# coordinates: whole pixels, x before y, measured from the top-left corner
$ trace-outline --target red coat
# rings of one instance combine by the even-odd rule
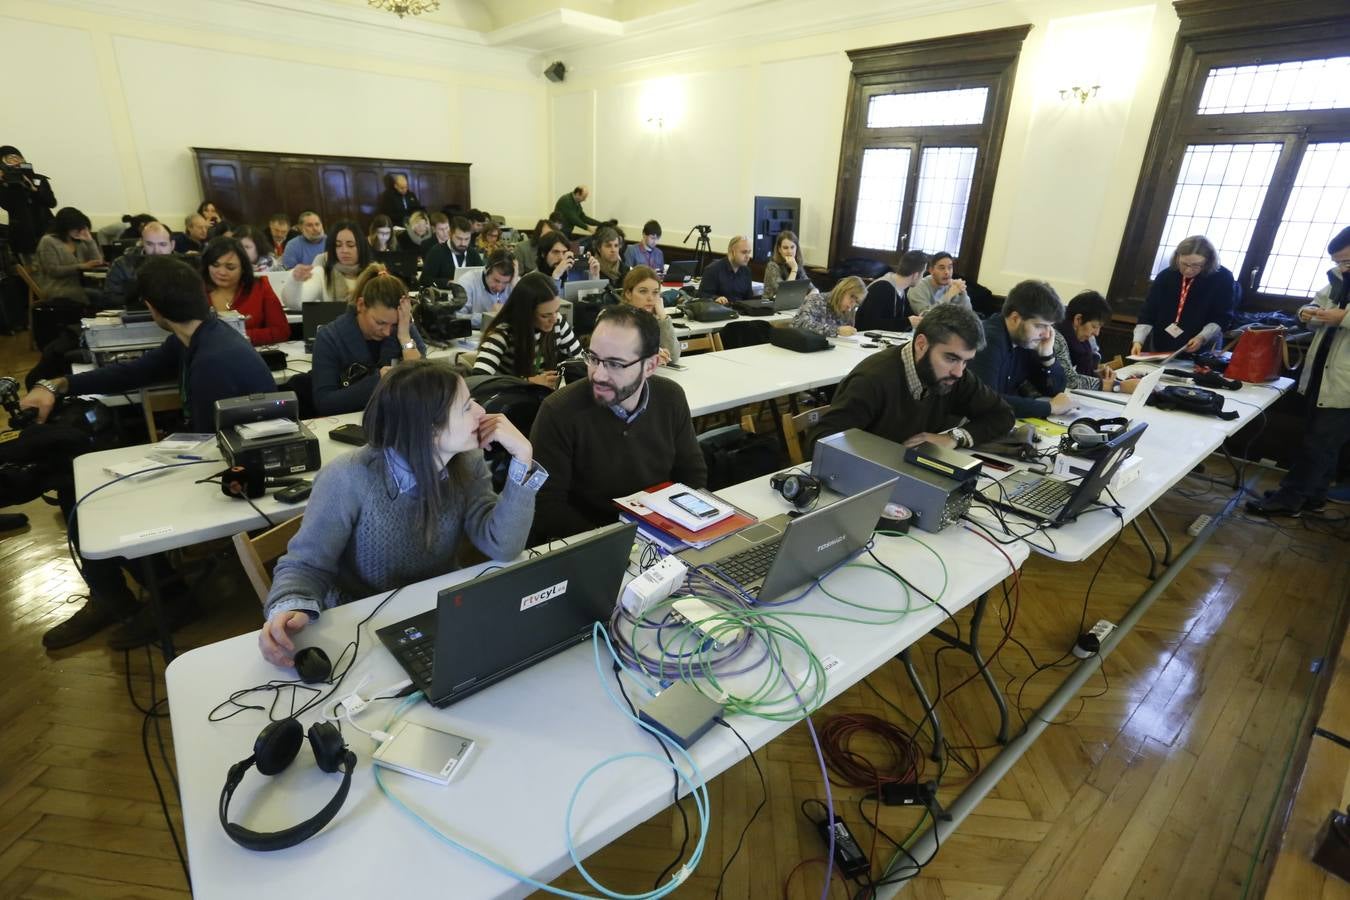
[[[266,277],[255,277],[251,289],[246,293],[241,289],[236,295],[232,308],[245,317],[245,326],[247,337],[253,345],[267,345],[289,340],[291,331],[284,309]]]

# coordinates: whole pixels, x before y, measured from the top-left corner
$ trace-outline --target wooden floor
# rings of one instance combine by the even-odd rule
[[[1301,773],[1300,739],[1314,722],[1320,693],[1340,642],[1350,569],[1345,530],[1317,524],[1276,527],[1238,515],[1226,522],[1075,701],[914,880],[908,895],[923,898],[1260,897],[1288,809],[1288,789]],[[142,715],[132,707],[127,684],[142,706],[164,691],[160,658],[110,652],[99,639],[57,654],[43,652],[39,635],[75,608],[66,598],[83,587],[65,554],[64,533],[54,509],[32,503],[30,531],[0,538],[0,684],[0,897],[153,898],[183,896],[187,891],[142,750]],[[1118,620],[1145,586],[1143,548],[1129,531],[1108,556],[1070,567],[1033,557],[1024,569],[1014,635],[992,665],[1028,714],[1054,690],[1065,670],[1046,670],[1024,685],[1034,665],[1059,658],[1076,635],[1087,584],[1101,562],[1085,618]],[[803,725],[756,753],[768,783],[768,801],[726,875],[723,896],[731,898],[819,898],[823,885],[822,844],[798,808],[805,799],[823,797],[821,775]],[[710,785],[713,819],[703,863],[676,897],[712,898],[723,865],[762,794],[755,769],[743,761]],[[612,890],[645,891],[680,848],[681,823],[671,808],[590,859],[591,872]],[[257,603],[239,574],[223,567],[202,592],[209,616],[181,632],[181,646],[196,646],[257,627]],[[945,721],[962,757],[976,770],[992,757],[993,705],[977,681],[950,696]],[[817,728],[837,713],[866,712],[904,725],[883,697],[912,717],[919,712],[899,666],[892,664],[815,715]],[[1157,505],[1175,539],[1198,513],[1217,513],[1230,493],[1190,478]],[[1303,784],[1319,817],[1342,799],[1350,750],[1314,746],[1312,759],[1329,772]],[[893,849],[859,817],[858,789],[835,787],[836,804],[879,870]],[[22,338],[0,338],[0,372],[21,373],[32,363]],[[883,831],[902,842],[917,823],[917,814],[883,807]],[[1344,883],[1322,879],[1314,890],[1271,890],[1272,897],[1350,896]],[[955,653],[941,656],[942,684],[951,686],[972,673]],[[147,737],[177,827],[177,809],[152,727]],[[954,797],[969,774],[953,763],[943,776],[942,798]],[[934,643],[924,641],[918,657],[931,690]],[[1297,818],[1291,826],[1291,854],[1309,842]],[[558,883],[593,894],[574,872]],[[992,651],[1001,633],[987,626],[984,643]],[[1340,695],[1350,694],[1350,673],[1339,671]],[[880,758],[878,748],[860,740],[853,749]],[[837,883],[830,897],[851,895]],[[172,759],[167,721],[162,736]]]

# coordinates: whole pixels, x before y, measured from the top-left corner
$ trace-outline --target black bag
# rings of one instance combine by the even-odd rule
[[[767,322],[750,320],[743,320],[728,323],[719,334],[723,349],[728,350],[769,343],[774,327]]]
[[[40,304],[32,307],[33,337],[34,344],[40,348],[45,347],[68,329],[73,329],[78,334],[81,318],[92,314],[89,308],[82,304],[61,298]]]
[[[1185,386],[1168,386],[1154,392],[1147,401],[1148,405],[1167,410],[1175,410],[1197,414],[1214,416],[1224,420],[1232,420],[1239,417],[1237,410],[1223,411],[1224,398],[1216,392],[1202,388]]]
[[[601,311],[608,306],[617,305],[620,301],[612,289],[606,289],[600,296],[592,295],[584,299],[578,298],[572,302],[572,311],[571,324],[573,330],[579,338],[589,335],[593,332],[597,319]]]
[[[708,489],[714,491],[777,471],[788,462],[777,434],[747,434],[736,424],[699,435],[699,442],[708,470]]]
[[[722,321],[734,318],[738,315],[730,306],[719,304],[711,300],[696,300],[686,304],[684,308],[686,317],[695,321],[706,322]]]
[[[801,353],[816,352],[833,348],[826,337],[804,329],[793,327],[777,327],[772,329],[769,342],[775,346]]]

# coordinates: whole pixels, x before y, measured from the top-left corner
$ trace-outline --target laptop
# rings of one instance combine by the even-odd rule
[[[1099,406],[1088,403],[1076,404],[1064,413],[1047,417],[1048,421],[1067,425],[1080,418],[1093,418],[1097,419],[1123,417],[1133,422],[1145,411],[1149,397],[1157,387],[1164,373],[1163,367],[1159,366],[1150,370],[1134,388],[1123,408],[1110,406]],[[1080,392],[1073,391],[1076,397]],[[1092,399],[1103,399],[1095,396]]]
[[[607,622],[618,600],[637,529],[632,524],[615,524],[560,548],[440,591],[436,608],[377,630],[378,637],[429,701],[436,707],[448,706],[591,637],[594,622]]]
[[[328,302],[320,301],[303,303],[301,309],[303,338],[306,352],[312,353],[319,328],[330,323],[347,311],[349,305],[345,302]]]
[[[773,308],[775,312],[782,312],[795,310],[799,308],[810,293],[816,289],[813,283],[808,279],[795,279],[791,281],[780,282],[773,299]]]
[[[1119,467],[1133,452],[1140,437],[1147,427],[1147,423],[1142,422],[1131,427],[1105,444],[1088,472],[1076,483],[1056,477],[1023,471],[1015,472],[982,489],[982,496],[993,505],[1054,527],[1072,522],[1079,514],[1096,501]]]
[[[453,281],[463,284],[469,283],[474,279],[480,277],[485,270],[485,266],[464,266],[454,269]]]
[[[663,283],[672,284],[684,284],[694,277],[696,265],[696,260],[688,260],[669,263],[663,278]]]
[[[890,480],[802,515],[782,514],[750,526],[702,550],[685,550],[676,555],[688,566],[706,566],[710,576],[734,590],[739,590],[761,602],[776,600],[809,583],[863,548],[869,541],[898,478]]]
[[[591,292],[602,292],[609,287],[609,281],[604,279],[597,279],[593,280],[581,280],[577,281],[569,280],[563,283],[564,299],[571,303],[575,303],[580,299],[582,294],[587,294]]]
[[[418,270],[419,252],[415,250],[387,250],[374,253],[374,260],[384,265],[389,272],[404,282],[405,286],[411,287],[417,284],[418,278]]]

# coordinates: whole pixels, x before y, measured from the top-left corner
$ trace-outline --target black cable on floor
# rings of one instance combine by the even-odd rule
[[[748,819],[739,837],[733,852],[727,860],[720,873],[714,897],[717,900],[721,898],[725,876],[733,863],[742,846],[750,828],[766,804],[768,799],[766,779],[752,749],[748,743],[730,723],[723,718],[717,718],[716,722],[730,730],[745,747],[759,778],[762,794],[761,801]]]

